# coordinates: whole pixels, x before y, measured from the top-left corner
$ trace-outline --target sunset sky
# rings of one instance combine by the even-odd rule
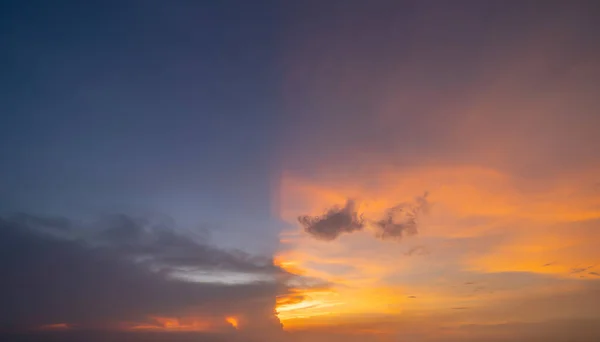
[[[0,2],[0,285],[0,337],[18,341],[76,341],[459,342],[598,342],[600,338],[600,23],[600,5],[594,1],[401,1],[397,0],[233,1],[136,0],[120,1],[25,1]]]

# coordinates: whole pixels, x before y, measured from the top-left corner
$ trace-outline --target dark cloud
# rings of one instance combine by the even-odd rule
[[[206,332],[172,332],[168,333],[152,332],[134,332],[101,330],[79,329],[64,331],[52,331],[4,332],[0,331],[0,340],[14,342],[126,342],[261,342],[265,341],[274,342],[291,342],[289,335],[283,332],[276,334],[262,335],[258,335],[251,333],[243,333],[239,331],[234,331],[214,333]]]
[[[377,237],[384,240],[389,239],[399,239],[406,235],[414,235],[418,233],[417,225],[419,216],[423,213],[427,213],[429,206],[427,199],[428,194],[426,192],[424,195],[416,198],[414,202],[400,204],[386,210],[385,217],[378,220],[367,220],[357,212],[355,202],[349,199],[344,207],[334,207],[330,209],[322,216],[313,216],[305,215],[297,217],[299,222],[307,233],[320,240],[329,241],[335,240],[341,233],[349,233],[364,230],[366,221],[375,228],[375,233]]]
[[[423,196],[416,198],[414,203],[401,204],[386,210],[386,217],[373,223],[378,230],[377,232],[377,236],[382,239],[399,239],[407,235],[414,235],[418,233],[417,225],[419,215],[423,212],[427,212],[429,205],[427,199],[428,194],[426,192]]]
[[[204,235],[194,236],[190,233],[184,234],[176,229],[171,222],[155,222],[148,220],[131,218],[125,215],[112,215],[104,218],[96,235],[96,241],[102,242],[104,247],[127,258],[136,258],[150,262],[156,267],[169,268],[182,268],[200,270],[221,270],[270,274],[282,273],[281,269],[275,266],[270,258],[254,256],[239,250],[231,250],[225,251],[210,245]]]
[[[597,272],[590,272],[587,274],[595,276],[600,276],[600,274]]]
[[[120,215],[113,215],[102,218],[101,222],[97,223],[100,225],[97,236],[100,240],[119,244],[136,243],[142,240],[145,232],[145,227],[148,223],[144,220],[138,219],[124,215],[118,214]]]
[[[249,328],[280,330],[280,325],[274,313],[276,296],[286,292],[283,282],[289,274],[275,266],[270,259],[253,257],[242,252],[222,250],[203,241],[198,241],[173,227],[151,224],[147,221],[124,216],[110,216],[88,227],[66,219],[47,219],[20,215],[0,219],[0,304],[0,330],[13,329],[28,329],[46,324],[67,323],[81,328],[114,326],[123,322],[145,322],[149,315],[167,317],[193,315],[217,320],[230,314],[243,317]],[[202,270],[201,274],[227,274],[239,281],[231,283],[199,278],[187,280],[172,276],[178,272],[186,274]],[[63,234],[67,226],[71,234]]]
[[[310,216],[306,215],[298,217],[298,220],[304,228],[306,232],[310,234],[314,237],[321,240],[330,241],[336,239],[341,233],[351,233],[355,231],[361,231],[364,227],[364,221],[362,217],[358,215],[355,206],[355,202],[352,200],[348,200],[345,206],[341,208],[337,207],[331,208],[323,216]]]

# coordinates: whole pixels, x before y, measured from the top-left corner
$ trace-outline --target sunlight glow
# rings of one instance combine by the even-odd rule
[[[214,326],[210,322],[196,318],[190,318],[182,319],[171,317],[157,317],[155,316],[150,318],[154,321],[148,324],[140,324],[130,327],[131,330],[163,331],[209,331],[214,329]]]
[[[240,328],[239,327],[239,322],[237,318],[232,316],[226,317],[226,322],[230,324],[230,325],[236,329]]]

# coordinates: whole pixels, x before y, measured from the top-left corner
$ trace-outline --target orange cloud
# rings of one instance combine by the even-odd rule
[[[210,320],[196,317],[187,317],[183,318],[171,317],[164,317],[152,316],[149,323],[130,325],[127,330],[142,330],[153,331],[176,332],[174,331],[191,332],[195,331],[198,332],[214,331],[218,326]]]
[[[439,286],[457,286],[465,281],[460,277],[462,273],[529,272],[573,278],[569,271],[578,265],[600,263],[600,254],[593,246],[600,238],[600,233],[592,231],[584,224],[600,218],[600,192],[590,189],[596,180],[591,172],[581,172],[577,178],[548,180],[544,186],[527,187],[517,178],[493,169],[471,166],[453,166],[421,167],[399,170],[381,168],[368,177],[363,174],[352,177],[348,174],[343,178],[328,177],[325,167],[321,177],[304,178],[285,173],[281,182],[280,217],[294,223],[297,216],[305,214],[318,215],[334,205],[343,205],[348,198],[356,199],[358,213],[376,217],[392,206],[413,200],[416,195],[429,191],[432,205],[429,215],[422,218],[417,236],[407,238],[400,243],[378,241],[369,234],[360,232],[340,236],[336,241],[322,242],[309,237],[297,224],[295,230],[282,233],[282,250],[276,258],[277,264],[293,273],[316,278],[332,284],[331,291],[320,293],[298,287],[296,300],[278,303],[279,317],[287,329],[296,329],[310,325],[342,320],[356,314],[400,315],[404,310],[422,310],[434,312],[454,307],[496,305],[506,298],[518,298],[517,294],[487,290],[486,295],[446,290]],[[408,256],[410,248],[416,245],[425,245],[430,252],[425,256]],[[493,287],[514,286],[508,279],[494,278]],[[409,284],[416,279],[429,285],[420,287]],[[420,293],[415,299],[408,298],[411,293]],[[549,291],[558,290],[553,284]]]
[[[441,59],[405,58],[405,48],[395,51],[392,44],[360,44],[361,28],[340,23],[351,23],[361,16],[347,10],[334,17],[319,32],[303,41],[295,39],[290,57],[289,110],[302,118],[289,132],[302,131],[287,142],[295,148],[284,163],[291,165],[281,176],[276,206],[279,217],[295,227],[282,235],[278,263],[294,273],[330,283],[331,293],[318,297],[309,295],[310,287],[296,287],[300,294],[280,316],[287,327],[357,324],[356,320],[389,315],[396,324],[405,319],[420,317],[434,321],[427,328],[465,324],[494,324],[515,318],[532,320],[549,315],[543,310],[533,310],[524,316],[516,307],[537,294],[564,296],[585,282],[594,283],[600,261],[599,242],[600,203],[597,105],[593,81],[598,66],[579,57],[588,56],[587,48],[575,52],[581,36],[576,24],[583,16],[557,16],[530,17],[520,34],[485,44],[455,60],[446,55]],[[419,217],[418,234],[393,242],[377,241],[367,230],[340,235],[328,242],[314,240],[297,224],[298,215],[322,216],[330,207],[343,207],[349,199],[354,200],[357,217],[384,217],[387,209],[410,201],[427,191],[432,206],[428,216]],[[450,16],[427,16],[424,34]],[[453,82],[449,65],[469,69]],[[364,67],[377,65],[381,55],[382,73]],[[419,245],[428,253],[409,253]],[[462,65],[463,56],[475,64]],[[431,51],[444,48],[435,44]]]
[[[233,328],[238,329],[239,327],[239,321],[237,317],[231,316],[229,316],[225,318],[225,321],[230,324]]]

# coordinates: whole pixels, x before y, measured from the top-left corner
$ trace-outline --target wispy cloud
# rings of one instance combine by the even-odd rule
[[[571,268],[570,273],[573,274],[577,274],[582,273],[591,269],[595,266],[594,265],[590,265],[590,266],[583,267],[579,267]]]

